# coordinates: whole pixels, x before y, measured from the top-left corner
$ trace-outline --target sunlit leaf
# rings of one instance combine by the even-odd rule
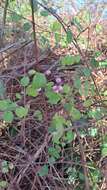
[[[75,137],[75,136],[74,132],[70,131],[69,130],[66,134],[65,138],[68,142],[68,143],[73,141]]]
[[[28,113],[28,109],[29,108],[25,107],[19,106],[21,107],[17,107],[15,112],[18,117],[21,118],[26,117]]]
[[[66,34],[67,34],[67,42],[70,43],[73,41],[73,36],[71,30],[68,30]]]
[[[13,113],[11,111],[8,111],[4,112],[3,116],[3,120],[9,123],[11,123],[13,121],[14,117]]]
[[[98,133],[98,129],[96,128],[91,128],[89,131],[89,135],[92,137],[96,137]]]
[[[16,93],[16,98],[20,100],[22,97],[20,93]]]
[[[37,89],[34,88],[30,85],[29,85],[26,90],[26,93],[28,96],[35,97],[38,95]]]
[[[61,99],[61,97],[59,93],[51,92],[53,91],[49,91],[45,93],[47,94],[46,95],[48,99],[48,102],[51,104],[57,104]]]
[[[64,65],[69,65],[76,64],[80,62],[80,56],[78,55],[73,56],[69,55],[64,56],[61,60],[61,64]]]
[[[53,27],[51,27],[53,32],[56,32],[61,30],[61,24],[57,21],[55,21],[52,26]]]
[[[24,76],[21,80],[21,85],[24,87],[26,87],[29,83],[30,80],[28,76]]]
[[[37,72],[33,69],[32,69],[28,71],[28,74],[31,76],[35,74]]]
[[[44,74],[43,73],[39,73],[39,72],[35,74],[33,78],[32,84],[32,88],[33,87],[38,89],[46,86],[47,80]]]
[[[61,34],[57,33],[55,33],[55,39],[56,43],[59,43],[61,39]]]
[[[37,119],[37,120],[41,121],[43,118],[42,112],[40,110],[36,110],[34,113],[34,115]]]
[[[96,32],[99,33],[101,32],[103,28],[101,24],[97,23],[96,26]]]
[[[8,109],[9,104],[8,100],[0,100],[0,110],[2,111],[6,111],[4,110]]]

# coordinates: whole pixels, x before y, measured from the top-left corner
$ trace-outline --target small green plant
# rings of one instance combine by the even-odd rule
[[[3,180],[0,180],[0,186],[1,190],[8,187],[8,185],[7,181]]]
[[[3,162],[2,160],[1,167],[2,173],[4,173],[4,174],[9,172],[10,169],[11,171],[14,167],[14,165],[6,160],[4,160]]]

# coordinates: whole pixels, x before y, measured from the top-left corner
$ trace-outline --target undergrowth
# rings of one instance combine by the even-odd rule
[[[33,51],[32,55],[28,56],[27,45],[21,45],[18,49],[9,54],[5,69],[1,70],[0,83],[0,117],[1,121],[0,128],[0,144],[1,148],[0,157],[0,188],[10,190],[24,189],[39,190],[52,189],[61,190],[69,189],[82,190],[96,190],[101,189],[103,190],[107,188],[106,176],[107,172],[106,164],[107,154],[107,141],[106,126],[107,108],[106,71],[107,59],[102,60],[101,57],[103,54],[100,50],[92,48],[92,44],[90,45],[90,38],[86,39],[80,36],[84,30],[84,25],[89,25],[91,16],[88,10],[83,12],[83,17],[80,19],[81,14],[73,17],[73,27],[58,15],[52,7],[46,6],[44,2],[40,2],[36,1],[26,6],[22,3],[21,8],[21,12],[15,13],[12,8],[16,9],[15,1],[8,4],[5,8],[8,13],[5,18],[10,23],[14,23],[15,27],[14,36],[24,32],[26,38],[20,42],[26,44],[24,40],[29,38],[31,46],[30,52]],[[40,36],[35,28],[36,24],[37,14],[42,24],[39,27]],[[46,49],[52,49],[50,54],[46,54],[41,60],[39,56]],[[95,31],[100,33],[102,26],[98,25]],[[18,63],[10,67],[12,59]],[[6,44],[11,33],[6,33]],[[27,19],[28,14],[31,9],[32,17]],[[41,32],[41,28],[45,20],[44,32]],[[20,49],[22,54],[21,59],[16,52],[20,53]],[[50,23],[48,24],[48,17],[51,19]],[[47,23],[49,32],[46,31]],[[1,64],[6,59],[2,58]],[[71,53],[72,47],[75,51]],[[32,46],[32,39],[35,40]],[[21,15],[24,10],[24,16]],[[52,19],[53,16],[56,20]],[[17,56],[12,58],[13,55]],[[40,49],[38,48],[39,43]]]

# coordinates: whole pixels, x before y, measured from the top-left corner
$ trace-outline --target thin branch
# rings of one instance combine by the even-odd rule
[[[86,158],[84,152],[83,145],[82,145],[80,137],[77,129],[75,129],[75,131],[77,135],[78,140],[80,148],[80,152],[83,165],[83,168],[85,180],[85,190],[90,190],[90,188],[88,176],[88,170],[86,162]]]
[[[38,59],[39,55],[39,54],[37,42],[36,32],[35,27],[35,22],[34,9],[34,1],[32,0],[30,0],[31,9],[32,13],[32,24],[33,34],[35,47],[35,51],[36,65],[36,69],[38,69],[39,71],[40,67]]]

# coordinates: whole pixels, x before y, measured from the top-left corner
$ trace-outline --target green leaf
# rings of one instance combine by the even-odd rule
[[[43,73],[39,73],[39,72],[35,74],[33,78],[32,85],[32,87],[37,88],[37,89],[42,88],[46,86],[47,80],[44,74]]]
[[[64,109],[68,112],[70,113],[74,104],[71,102],[67,103],[64,104]]]
[[[84,182],[85,178],[84,173],[83,175],[83,171],[79,172],[79,179]]]
[[[13,123],[12,122],[14,118],[14,116],[12,112],[11,111],[7,111],[5,112],[4,112],[3,116],[3,120],[9,123]]]
[[[21,85],[24,87],[26,87],[29,83],[30,80],[28,76],[24,76],[21,80]]]
[[[60,41],[61,39],[61,34],[57,33],[55,33],[55,40],[57,45]]]
[[[22,17],[14,12],[14,14],[13,12],[11,17],[13,22],[19,22],[22,18]]]
[[[35,97],[38,95],[37,89],[36,89],[30,85],[29,85],[26,90],[26,93],[28,96]]]
[[[89,89],[90,85],[89,87],[90,84],[88,80],[85,80],[84,85],[83,92],[81,88],[80,90],[81,91],[79,91],[82,97],[83,94],[86,98],[89,94],[89,91],[90,87]]]
[[[7,110],[9,105],[9,100],[0,100],[0,110],[3,111]]]
[[[83,19],[86,24],[89,24],[91,20],[91,13],[89,11],[85,10],[84,9],[83,16],[82,15]]]
[[[52,147],[51,146],[48,150],[48,154],[53,157],[57,159],[61,157],[60,156],[59,152],[56,148]]]
[[[68,182],[69,184],[74,183],[77,179],[78,178],[77,171],[75,167],[68,167],[67,171],[66,172],[68,175]]]
[[[21,118],[26,117],[28,113],[28,109],[29,108],[25,107],[19,106],[21,107],[17,107],[15,112],[18,117]]]
[[[70,43],[73,41],[73,36],[71,30],[68,30],[67,33],[67,42]]]
[[[73,56],[69,55],[67,55],[61,59],[61,64],[64,65],[69,65],[76,64],[80,62],[80,56],[78,55]]]
[[[97,51],[96,50],[95,55],[96,58],[100,56],[102,53],[101,51]]]
[[[49,164],[52,165],[54,164],[56,160],[55,159],[54,157],[49,157],[48,160]]]
[[[8,162],[9,161],[5,160],[1,163],[2,173],[4,173],[4,174],[9,172]]]
[[[90,77],[91,73],[91,70],[89,68],[85,68],[84,67],[83,72],[86,77]]]
[[[78,17],[79,16],[74,16],[76,17],[73,17],[72,21],[77,28],[80,33],[83,29],[83,28],[80,22],[81,22]]]
[[[16,109],[17,105],[15,102],[11,102],[8,106],[8,109],[6,110],[10,111],[14,111]]]
[[[41,177],[43,177],[48,175],[48,167],[49,166],[45,165],[39,170],[38,175]]]
[[[28,71],[28,74],[31,76],[35,74],[37,72],[33,69],[32,69]]]
[[[99,33],[103,30],[103,29],[102,25],[97,23],[96,26],[96,32]]]
[[[6,100],[0,100],[0,110],[3,111],[10,111],[15,110],[15,109],[17,105],[16,103],[12,102],[10,102],[12,101],[8,99]]]
[[[49,15],[49,12],[45,10],[44,10],[40,12],[40,15],[46,17]]]
[[[48,82],[46,85],[45,90],[46,88],[46,93],[48,91],[52,91],[52,88],[54,84],[53,82]]]
[[[91,128],[89,131],[89,135],[92,137],[96,137],[98,133],[98,129],[96,128]]]
[[[42,112],[40,110],[36,110],[34,113],[34,116],[40,121],[42,121],[43,117]]]
[[[75,55],[74,57],[73,55],[74,61],[74,63],[80,63],[80,58],[81,60],[80,55]]]
[[[95,68],[99,66],[99,62],[94,58],[92,58],[90,63],[93,68]]]
[[[60,128],[61,127],[65,124],[65,120],[64,117],[61,116],[57,114],[54,114],[56,115],[52,118],[51,127],[52,127],[56,129]]]
[[[7,181],[3,180],[0,180],[0,188],[4,188],[2,189],[7,188],[8,184]]]
[[[3,160],[1,164],[2,168],[4,167],[8,167],[8,161],[7,160]]]
[[[73,107],[70,112],[70,116],[71,115],[73,120],[79,120],[81,118],[81,114],[79,110]]]
[[[3,169],[2,167],[2,173],[5,174],[9,172],[9,168],[8,167],[4,167]]]
[[[64,65],[69,65],[73,64],[72,61],[72,56],[68,55],[67,55],[61,59],[61,64]]]
[[[81,87],[81,79],[76,77],[74,81],[74,84],[75,88],[80,89]]]
[[[106,157],[107,155],[107,145],[106,143],[106,147],[103,147],[101,153],[103,157]]]
[[[61,24],[57,21],[55,21],[52,26],[51,28],[53,32],[56,32],[61,30]]]
[[[100,109],[96,108],[98,109],[93,108],[92,110],[89,110],[88,115],[89,117],[97,120],[101,119],[103,113],[102,113]]]
[[[88,100],[85,100],[83,105],[85,106],[83,107],[87,107],[86,108],[91,106],[92,104],[92,100],[90,99],[86,99]]]
[[[68,94],[69,94],[72,89],[71,88],[68,84],[64,84],[63,87],[63,93]]]
[[[51,124],[51,128],[55,129],[55,132],[53,132],[53,142],[58,144],[59,143],[59,139],[63,136],[64,130],[65,119],[63,117],[56,114],[55,115],[52,120]]]
[[[28,22],[26,22],[25,24],[24,22],[23,29],[25,32],[29,31],[32,27],[32,25]]]
[[[70,131],[69,130],[66,134],[65,138],[68,142],[69,143],[73,141],[75,137],[75,136],[74,132]]]
[[[99,66],[103,68],[107,68],[107,60],[103,61],[101,61],[99,62]]]
[[[107,90],[104,91],[104,96],[107,96]]]
[[[51,104],[57,104],[61,99],[61,95],[57,93],[49,91],[50,92],[47,92],[45,93],[47,98],[48,98],[48,102]]]
[[[90,172],[91,177],[94,184],[98,183],[101,178],[101,173],[99,169],[97,168],[96,168]],[[97,190],[97,188],[93,188],[96,190]]]
[[[4,84],[2,80],[0,80],[0,96],[3,96],[6,90],[4,86]]]
[[[16,93],[16,98],[20,100],[22,97],[20,93]]]
[[[59,127],[61,128],[58,128],[56,132],[53,132],[53,138],[52,139],[53,143],[60,144],[60,142],[59,141],[62,136],[63,136],[64,132],[64,127],[62,126]]]
[[[14,167],[13,163],[11,161],[8,165],[8,166],[11,171]]]

